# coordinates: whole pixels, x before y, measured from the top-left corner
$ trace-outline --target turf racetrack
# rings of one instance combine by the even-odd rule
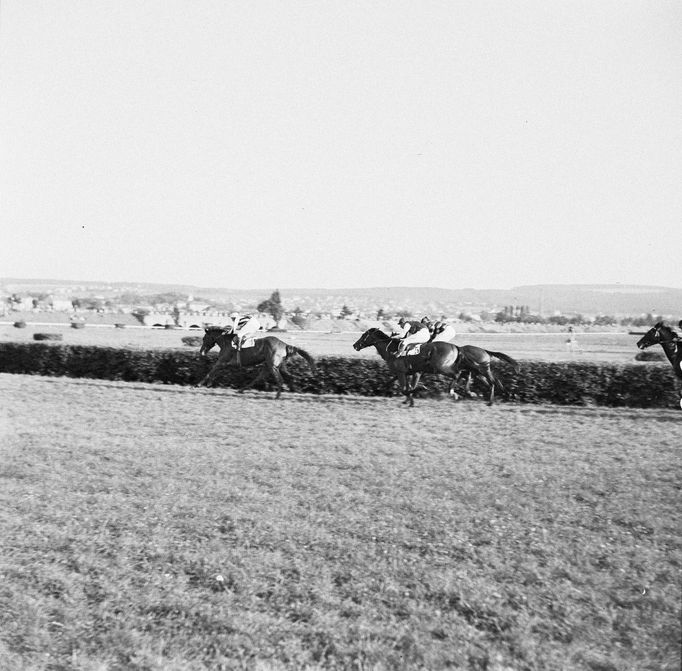
[[[0,570],[0,669],[209,669],[400,668],[654,670],[679,669],[681,532],[679,410],[620,410],[504,404],[490,409],[482,403],[425,400],[409,411],[397,399],[286,395],[277,403],[270,394],[0,374]]]

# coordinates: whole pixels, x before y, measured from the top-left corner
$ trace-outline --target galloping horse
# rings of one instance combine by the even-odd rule
[[[413,393],[423,372],[432,368],[424,358],[418,355],[397,356],[397,342],[378,328],[370,328],[362,334],[358,340],[352,345],[356,352],[373,345],[378,353],[387,364],[390,370],[398,379],[402,393],[406,396],[404,403],[409,403],[410,407],[414,406]],[[451,352],[449,358],[445,364],[450,366],[451,370],[442,372],[452,378],[456,378],[456,369],[454,365],[458,355]],[[446,343],[421,344],[422,353],[425,347],[432,347],[436,345],[445,345]]]
[[[680,405],[682,408],[682,342],[674,331],[662,322],[657,322],[637,343],[637,347],[642,350],[648,347],[658,344],[662,346],[665,354],[672,366],[676,379],[676,391],[681,394]],[[682,327],[682,320],[680,323]]]
[[[490,395],[488,404],[492,405],[494,401],[494,393],[496,387],[502,394],[505,391],[503,385],[494,375],[491,367],[492,359],[495,358],[505,362],[513,366],[514,370],[518,371],[519,366],[518,362],[511,357],[501,352],[491,351],[472,345],[464,345],[459,347],[461,357],[460,366],[467,374],[467,380],[465,391],[468,394],[472,380],[475,377],[482,380],[485,384],[490,386]]]
[[[398,378],[402,391],[410,405],[414,405],[413,394],[422,373],[432,373],[441,374],[451,379],[450,390],[451,394],[458,379],[463,372],[468,373],[467,392],[470,385],[472,376],[480,376],[490,387],[489,405],[494,404],[495,388],[503,392],[503,387],[493,374],[491,368],[491,358],[495,357],[517,366],[517,362],[503,353],[489,351],[470,345],[460,347],[446,342],[431,342],[421,345],[420,354],[397,357],[395,350],[395,341],[389,336],[378,328],[371,328],[363,333],[353,346],[356,351],[373,345],[379,354],[387,363],[390,369]]]
[[[247,366],[262,365],[259,375],[250,383],[238,391],[242,392],[250,388],[260,380],[265,379],[268,373],[272,374],[277,385],[276,399],[280,398],[284,380],[290,389],[294,391],[292,378],[286,366],[287,361],[291,356],[298,355],[305,359],[312,371],[316,373],[316,366],[313,357],[304,350],[285,343],[277,337],[271,336],[256,339],[254,346],[241,349],[239,363],[235,354],[237,350],[231,345],[234,337],[230,330],[218,326],[205,328],[205,333],[200,350],[200,355],[204,357],[213,346],[218,345],[221,351],[215,364],[204,378],[196,386],[211,386],[220,369],[226,366]]]

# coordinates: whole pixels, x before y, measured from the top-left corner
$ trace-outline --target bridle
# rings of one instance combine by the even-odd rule
[[[653,329],[653,334],[651,335],[652,341],[643,343],[644,347],[649,347],[655,345],[664,345],[673,344],[679,351],[680,345],[680,340],[671,332],[669,339],[663,339],[661,331],[661,326],[654,326]]]

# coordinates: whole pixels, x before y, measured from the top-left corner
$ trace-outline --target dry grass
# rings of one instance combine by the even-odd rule
[[[0,669],[53,669],[350,668],[579,669],[677,669],[679,662],[680,483],[679,412],[506,406],[426,401],[409,411],[392,399],[289,396],[275,403],[269,394],[238,395],[228,390],[202,391],[176,387],[0,375],[0,530],[3,540],[0,552]]]

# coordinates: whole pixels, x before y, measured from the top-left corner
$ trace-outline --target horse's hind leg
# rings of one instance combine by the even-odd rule
[[[414,404],[410,388],[410,383],[408,378],[406,374],[401,372],[402,373],[398,373],[398,379],[400,388],[402,393],[405,397],[403,404],[409,404],[411,408]]]
[[[470,388],[472,380],[471,372],[461,371],[451,378],[448,390],[448,395],[456,401],[462,398],[466,398],[470,396]],[[464,390],[461,389],[461,379],[463,375],[466,375],[466,381]]]
[[[480,373],[485,381],[490,385],[490,393],[487,405],[491,407],[494,403],[495,397],[495,391],[496,385],[499,385],[491,370],[489,365],[483,369]]]
[[[280,365],[279,372],[284,381],[292,392],[296,392],[295,388],[293,378],[287,367],[284,362]]]
[[[196,387],[201,387],[203,386],[208,387],[212,386],[216,376],[222,365],[220,362],[217,362],[208,372],[204,378],[199,382],[197,383]]]
[[[275,399],[279,399],[283,388],[283,378],[278,367],[271,363],[270,371],[275,379],[277,386],[277,391]]]
[[[263,366],[260,371],[258,375],[250,382],[241,388],[239,389],[237,393],[242,393],[247,390],[252,388],[255,384],[261,380],[266,380],[267,370],[265,366]]]

